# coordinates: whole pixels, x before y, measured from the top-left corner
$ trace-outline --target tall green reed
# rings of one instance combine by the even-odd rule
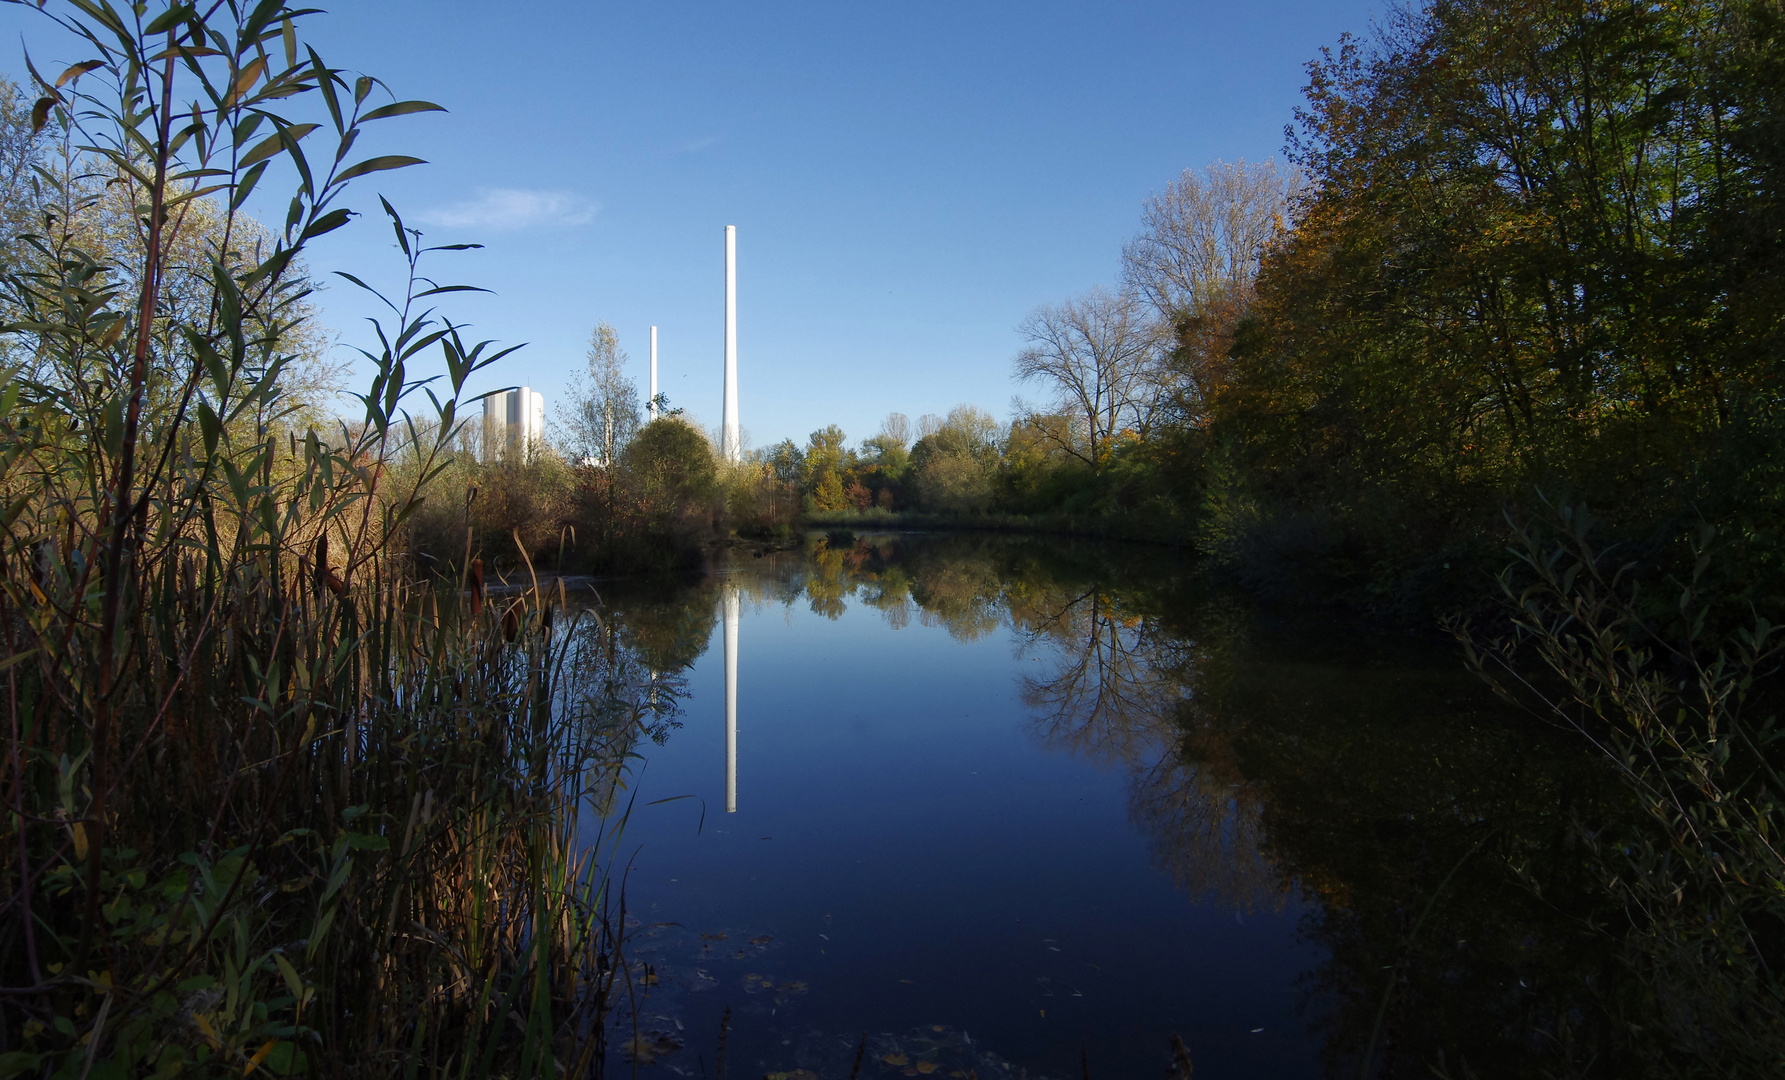
[[[373,105],[379,82],[330,68],[299,34],[314,13],[276,3],[113,7],[102,0],[72,0],[46,14],[95,58],[37,81],[36,124],[59,125],[95,168],[132,191],[138,230],[123,247],[95,245],[72,221],[49,216],[0,279],[8,367],[0,375],[0,625],[6,742],[0,789],[7,825],[0,851],[0,1077],[252,1074],[535,1076],[600,1072],[607,1005],[624,970],[601,840],[584,835],[586,797],[622,760],[648,711],[562,602],[539,589],[494,596],[469,550],[458,581],[420,583],[400,554],[403,528],[439,477],[469,377],[503,356],[424,305],[463,286],[434,286],[417,268],[436,253],[383,204],[410,275],[372,349],[363,421],[327,435],[295,429],[281,399],[309,242],[349,221],[340,199],[350,181],[418,159],[351,156],[368,123],[439,108],[416,100]],[[189,205],[203,198],[228,206],[203,274],[174,273],[167,256]],[[233,241],[244,203],[281,177],[290,185],[289,213],[269,251]],[[445,375],[414,380],[405,368],[437,356]]]

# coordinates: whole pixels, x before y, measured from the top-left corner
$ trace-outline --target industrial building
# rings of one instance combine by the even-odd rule
[[[524,463],[537,453],[545,437],[545,412],[543,395],[526,387],[484,398],[482,458],[485,463],[508,461]]]

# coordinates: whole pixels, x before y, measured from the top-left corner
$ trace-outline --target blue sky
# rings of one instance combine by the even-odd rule
[[[889,410],[915,417],[966,401],[1007,416],[1018,321],[1036,306],[1115,279],[1122,242],[1135,230],[1142,201],[1188,166],[1278,156],[1305,78],[1303,64],[1346,30],[1366,34],[1382,2],[870,3],[406,3],[360,0],[311,19],[309,37],[331,64],[381,77],[400,97],[433,99],[450,112],[389,122],[365,150],[414,153],[431,164],[362,180],[349,204],[373,212],[382,193],[433,242],[484,242],[486,249],[441,260],[438,275],[495,290],[446,307],[480,338],[529,343],[475,389],[528,382],[556,406],[597,319],[614,324],[644,386],[650,324],[659,325],[662,389],[704,425],[717,423],[721,388],[722,226],[738,226],[740,414],[755,446],[838,422],[854,442],[872,433]],[[311,267],[391,281],[400,268],[387,226],[371,212],[313,249]],[[353,345],[372,307],[343,282],[321,295],[324,317]],[[6,10],[0,31],[51,61],[77,59],[26,12]],[[22,75],[16,44],[0,60]]]

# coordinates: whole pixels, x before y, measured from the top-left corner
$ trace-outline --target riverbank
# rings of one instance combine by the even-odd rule
[[[1155,544],[1182,550],[1190,550],[1193,538],[1181,532],[1138,529],[1115,519],[1078,517],[1064,514],[1030,515],[990,512],[964,514],[913,510],[887,510],[875,507],[864,510],[827,511],[807,513],[799,520],[806,528],[816,530],[844,528],[867,531],[977,532],[1089,538]]]

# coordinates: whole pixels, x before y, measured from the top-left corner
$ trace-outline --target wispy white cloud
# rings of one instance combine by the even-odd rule
[[[686,154],[695,153],[709,148],[721,142],[721,137],[714,135],[710,135],[682,143],[675,147],[673,152],[679,154]]]
[[[500,230],[552,226],[572,226],[585,224],[592,220],[600,208],[597,202],[568,191],[506,188],[479,188],[475,198],[422,212],[415,217],[422,224],[457,228],[472,227]]]

